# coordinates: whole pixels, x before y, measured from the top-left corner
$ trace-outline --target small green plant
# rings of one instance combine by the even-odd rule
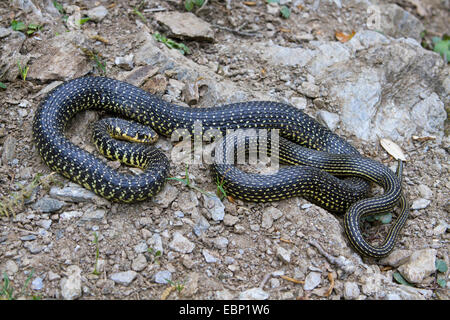
[[[100,272],[96,269],[98,268],[99,252],[99,247],[98,236],[97,232],[95,232],[93,233],[94,237],[93,243],[95,244],[96,248],[96,253],[95,260],[94,269],[92,273],[96,275],[100,275]]]
[[[188,170],[189,168],[187,164],[186,166],[185,172],[185,176],[184,180],[183,178],[171,177],[165,179],[170,180],[175,180],[183,183],[188,187],[192,189],[196,190],[208,196],[212,196],[214,195],[192,184],[189,178],[189,174]]]
[[[133,13],[139,17],[144,23],[147,23],[147,19],[145,17],[142,13],[141,11],[143,8],[145,4],[145,1],[141,1],[141,3],[137,6],[133,8]]]
[[[185,0],[184,5],[185,5],[185,9],[190,12],[191,11],[196,7],[200,7],[199,8],[203,6],[205,2],[205,0]]]
[[[13,300],[23,295],[25,291],[28,287],[30,281],[34,273],[34,269],[32,269],[27,278],[19,294],[20,295],[14,296],[14,289],[11,285],[11,283],[8,276],[6,272],[3,272],[3,284],[1,288],[0,289],[0,300]]]
[[[290,8],[286,6],[282,6],[280,9],[281,16],[285,19],[288,19],[290,17],[291,13]]]
[[[393,277],[396,281],[397,282],[400,284],[408,286],[413,286],[412,284],[405,280],[403,276],[398,272],[395,272],[393,275]]]
[[[82,47],[78,47],[84,54],[84,55],[95,62],[95,66],[99,73],[103,75],[106,75],[106,64],[101,57],[101,56],[97,51]]]
[[[172,49],[176,49],[182,53],[183,55],[188,54],[190,54],[190,50],[185,44],[176,42],[174,40],[170,39],[167,38],[159,33],[154,33],[153,36],[154,39],[165,44],[168,48]]]
[[[436,259],[435,263],[436,269],[437,271],[445,276],[445,274],[448,270],[448,267],[445,261],[441,259]],[[445,277],[442,277],[438,276],[436,281],[439,286],[443,288],[446,288],[447,284]]]
[[[21,66],[20,61],[17,61],[17,66],[18,64],[19,71],[24,82],[25,81],[26,81],[27,74],[29,69],[29,67],[30,66],[26,65],[23,67]]]
[[[0,88],[2,89],[6,89],[7,88],[6,84],[5,84],[2,82],[0,82]]]
[[[433,37],[432,40],[434,47],[433,46],[433,51],[438,53],[448,62],[450,62],[450,36],[445,34],[442,38],[438,37]]]
[[[219,181],[219,177],[216,178],[216,182],[217,188],[216,193],[219,197],[221,201],[222,200],[227,197],[227,194],[223,186],[224,186],[224,181],[223,177],[221,181]]]
[[[178,293],[182,293],[181,292],[184,288],[184,283],[180,281],[175,281],[177,282],[171,281],[173,280],[166,279],[167,283],[173,287],[175,288]]]
[[[15,31],[19,31],[24,33],[30,36],[39,31],[42,29],[42,26],[37,24],[31,23],[27,25],[23,22],[15,20],[12,20],[11,25],[12,29]]]
[[[85,17],[81,18],[79,21],[78,19],[78,23],[80,26],[91,20],[91,18],[89,17]]]
[[[159,264],[159,256],[160,258],[162,254],[160,250],[156,250],[152,248],[148,248],[147,251],[148,252],[152,255],[153,259],[154,262],[158,264]]]

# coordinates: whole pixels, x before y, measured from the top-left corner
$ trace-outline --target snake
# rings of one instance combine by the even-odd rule
[[[281,161],[290,165],[282,168],[273,174],[265,175],[243,173],[233,165],[216,163],[212,166],[218,181],[224,186],[229,195],[248,201],[262,202],[279,200],[295,196],[301,196],[332,212],[344,213],[344,229],[352,247],[363,256],[378,258],[389,255],[408,216],[408,205],[401,186],[402,163],[396,173],[377,161],[362,156],[354,146],[300,110],[289,104],[271,101],[253,101],[233,103],[203,108],[196,108],[176,105],[126,82],[105,77],[85,76],[64,82],[49,92],[36,110],[32,127],[33,136],[37,150],[48,167],[76,183],[109,200],[128,203],[146,200],[156,195],[162,188],[169,174],[170,164],[166,155],[156,147],[132,142],[155,141],[157,134],[168,137],[180,130],[194,133],[196,123],[201,123],[203,130],[218,130],[225,138],[222,143],[233,137],[230,131],[244,129],[263,129],[279,132],[281,142],[276,150]],[[75,114],[90,109],[102,110],[126,119],[121,123],[108,119],[95,126],[94,133],[94,142],[99,150],[108,157],[143,169],[142,174],[131,174],[112,168],[102,159],[71,142],[65,134],[66,127]],[[382,245],[374,247],[365,240],[360,230],[361,220],[364,216],[393,210],[398,203],[401,209]],[[383,186],[384,194],[373,197],[367,197],[370,181]]]

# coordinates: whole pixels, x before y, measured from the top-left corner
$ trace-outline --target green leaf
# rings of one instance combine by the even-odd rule
[[[195,4],[199,7],[200,7],[204,4],[204,0],[194,0]]]
[[[194,2],[191,0],[185,0],[185,9],[190,12],[191,11],[193,10],[194,6]]]
[[[435,262],[436,269],[440,272],[444,273],[448,271],[448,267],[445,261],[441,259],[437,259]]]
[[[92,18],[89,17],[83,17],[85,18],[81,18],[78,22],[78,23],[80,26],[87,22]]]
[[[14,31],[23,31],[27,29],[27,25],[26,27],[25,23],[18,21],[14,20],[11,22],[11,26]]]
[[[289,18],[291,13],[289,8],[287,6],[283,6],[280,8],[280,12],[283,18],[287,19]]]
[[[382,214],[384,215],[377,216],[377,221],[378,219],[381,223],[386,224],[390,223],[392,220],[392,213],[388,213],[386,214]]]
[[[447,284],[445,279],[439,279],[438,278],[437,283],[440,287],[444,288],[448,285]]]
[[[398,283],[409,286],[412,286],[412,284],[411,284],[404,279],[402,275],[398,272],[395,272],[393,275],[394,278]]]
[[[0,83],[0,88],[5,89],[7,88],[6,84],[5,84],[1,82]]]
[[[450,40],[441,40],[437,42],[436,42],[434,47],[433,50],[446,58],[447,62],[450,62]]]
[[[58,10],[60,14],[64,14],[65,12],[65,11],[62,5],[57,2],[58,1],[53,1],[53,3],[54,7]]]

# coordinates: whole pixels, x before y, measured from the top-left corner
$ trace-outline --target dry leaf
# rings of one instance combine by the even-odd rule
[[[298,284],[303,284],[306,282],[304,281],[295,279],[287,276],[281,275],[280,277],[285,280]]]
[[[248,6],[255,6],[256,4],[256,2],[254,1],[244,1],[243,3]]]
[[[379,140],[381,145],[386,151],[389,154],[397,160],[399,160],[406,161],[406,157],[403,152],[401,148],[395,143],[388,139],[384,138]]]
[[[421,137],[414,135],[413,134],[412,139],[415,141],[423,142],[424,141],[435,140],[436,138],[436,136],[425,136]]]
[[[352,33],[347,35],[342,32],[336,32],[335,35],[337,39],[338,40],[342,43],[348,42],[356,33],[355,31],[352,31]]]

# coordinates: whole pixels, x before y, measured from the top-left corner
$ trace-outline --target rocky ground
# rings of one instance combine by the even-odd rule
[[[120,1],[88,0],[66,1],[13,0],[0,2],[0,102],[0,191],[1,195],[0,244],[1,298],[84,299],[448,299],[448,273],[442,265],[449,265],[449,159],[448,116],[450,84],[449,67],[443,58],[419,44],[448,32],[449,2],[438,0],[385,2],[381,1],[282,0],[269,4],[265,1],[227,1],[211,0],[187,13],[183,1]],[[395,170],[396,162],[379,144],[380,138],[388,138],[400,145],[407,157],[403,186],[411,205],[411,215],[391,256],[378,261],[361,257],[350,248],[343,231],[342,218],[298,198],[267,204],[255,204],[229,199],[209,198],[198,189],[214,193],[217,187],[207,165],[189,165],[189,177],[196,190],[172,179],[152,201],[131,205],[110,203],[50,172],[39,156],[32,141],[31,124],[36,108],[47,92],[63,81],[88,74],[102,75],[130,82],[175,103],[203,107],[232,102],[263,99],[289,103],[318,119],[356,146],[362,154],[378,160]],[[94,112],[86,112],[76,117],[67,132],[72,141],[92,152],[96,152],[89,139],[90,125],[101,116]],[[376,221],[364,224],[364,232],[371,241],[381,241],[390,225]],[[172,162],[171,176],[185,177],[185,165]],[[161,138],[157,145],[170,157],[173,146],[169,140]],[[284,6],[290,9],[290,17],[283,17],[279,11]],[[155,39],[156,32],[169,38],[164,43]],[[399,275],[411,285],[399,284]],[[11,27],[13,20],[25,23],[17,26]]]

